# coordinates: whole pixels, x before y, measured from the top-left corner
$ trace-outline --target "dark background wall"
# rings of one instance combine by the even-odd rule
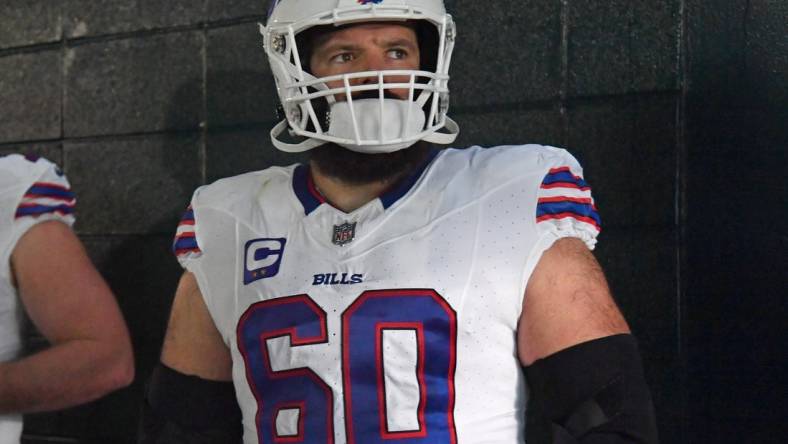
[[[687,155],[684,239],[686,258],[686,335],[689,381],[689,416],[694,420],[691,435],[695,442],[788,442],[788,432],[785,365],[788,274],[788,129],[788,3],[783,0],[693,0],[687,3],[686,138]]]
[[[782,0],[651,0],[487,2],[446,0],[461,32],[453,63],[453,113],[463,129],[457,146],[534,142],[568,147],[583,162],[605,225],[596,254],[606,269],[614,292],[641,343],[647,374],[655,399],[662,442],[780,442],[785,429],[784,377],[780,372],[785,314],[786,188],[786,3]],[[265,6],[258,0],[5,0],[0,7],[0,154],[31,151],[62,164],[79,198],[77,231],[117,295],[134,337],[138,379],[132,386],[91,404],[61,412],[26,416],[25,443],[133,443],[143,382],[156,361],[180,268],[168,252],[172,233],[193,189],[216,178],[299,160],[274,150],[268,140],[276,100],[256,27]],[[537,444],[546,436],[536,412],[529,434]]]

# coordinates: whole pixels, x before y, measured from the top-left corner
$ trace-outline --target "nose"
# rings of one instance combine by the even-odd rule
[[[362,63],[358,70],[359,72],[370,71],[381,71],[387,69],[386,60],[378,54],[368,54],[363,59],[364,63]],[[369,76],[356,79],[355,83],[360,85],[373,84],[378,83],[378,76]]]
[[[381,53],[372,51],[366,55],[365,60],[366,70],[371,71],[378,71],[387,69],[389,61],[385,55],[385,53]]]

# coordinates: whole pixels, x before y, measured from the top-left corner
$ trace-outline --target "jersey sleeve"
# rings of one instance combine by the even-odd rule
[[[0,172],[3,176],[0,181],[0,253],[0,262],[7,264],[19,240],[34,226],[45,221],[56,220],[71,226],[75,222],[74,213],[76,198],[67,179],[56,165],[42,158],[27,158],[17,155],[12,155],[1,159]],[[5,267],[0,275],[5,276],[8,271]]]
[[[226,313],[231,305],[224,303],[227,292],[225,286],[227,282],[233,283],[231,274],[234,268],[221,266],[231,262],[232,248],[222,248],[224,228],[229,222],[221,211],[216,211],[201,195],[202,188],[198,188],[195,192],[190,205],[185,210],[178,224],[172,244],[172,250],[183,269],[193,274],[198,286],[202,298],[215,324],[225,341],[229,344],[232,328],[228,322],[233,318]]]
[[[34,176],[25,185],[26,189],[15,205],[13,212],[13,243],[20,238],[31,228],[37,224],[45,221],[56,220],[72,226],[75,221],[74,210],[76,203],[76,198],[66,177],[58,167],[45,159],[39,159],[34,162],[39,164]]]
[[[564,152],[549,169],[542,180],[537,193],[537,203],[535,216],[537,228],[541,236],[552,235],[557,239],[568,237],[576,237],[582,239],[590,250],[595,247],[597,236],[601,230],[601,221],[591,191],[590,185],[584,180],[581,167],[572,156]]]
[[[76,202],[76,198],[67,179],[57,166],[40,158],[37,162],[43,162],[47,164],[45,169],[25,192],[15,211],[15,220],[21,224],[34,223],[54,219],[59,220],[71,226],[74,222],[74,209]]]
[[[193,260],[199,258],[202,254],[196,235],[196,221],[195,212],[190,204],[183,214],[178,225],[175,236],[173,241],[172,250],[180,263],[184,268],[188,269],[188,264]]]

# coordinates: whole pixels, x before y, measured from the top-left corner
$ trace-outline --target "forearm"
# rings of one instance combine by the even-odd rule
[[[0,363],[0,414],[15,412],[27,413],[60,409],[94,400],[114,390],[129,384],[133,378],[133,360],[128,347],[120,347],[111,342],[88,339],[77,339],[64,342],[30,356],[14,362]]]

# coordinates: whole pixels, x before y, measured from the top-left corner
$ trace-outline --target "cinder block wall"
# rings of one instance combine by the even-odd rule
[[[689,406],[691,442],[728,443],[788,443],[785,350],[788,280],[788,104],[788,2],[782,0],[692,0],[687,2],[686,138],[687,154],[687,182],[685,235],[687,316],[686,330]]]
[[[173,229],[194,188],[222,177],[300,159],[274,151],[267,136],[274,121],[274,90],[256,28],[266,7],[256,0],[5,0],[0,7],[0,153],[34,152],[61,163],[79,197],[77,231],[117,295],[134,337],[138,379],[131,387],[92,404],[60,412],[26,416],[25,443],[132,443],[134,439],[142,386],[157,358],[171,300],[180,271],[169,250]],[[611,1],[534,0],[526,2],[446,0],[461,33],[453,63],[452,112],[463,130],[456,146],[541,143],[568,147],[583,163],[605,223],[597,254],[608,274],[613,291],[639,339],[657,407],[660,430],[665,442],[684,442],[687,405],[685,397],[682,256],[681,236],[686,166],[683,53],[687,21],[685,0]],[[529,434],[535,442],[543,442],[545,430],[536,413]]]

